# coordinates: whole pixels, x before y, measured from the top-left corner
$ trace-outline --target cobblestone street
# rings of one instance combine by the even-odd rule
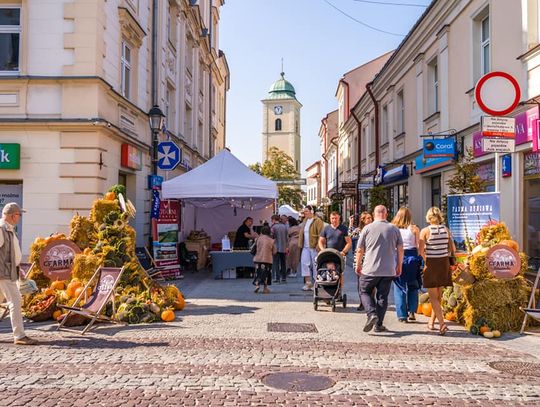
[[[345,309],[339,307],[334,314],[324,305],[314,312],[310,294],[302,293],[300,278],[290,280],[287,284],[273,285],[271,295],[253,294],[249,280],[212,280],[206,272],[188,276],[178,283],[188,298],[186,308],[173,323],[119,327],[100,327],[93,333],[82,336],[57,331],[54,324],[27,324],[29,334],[43,342],[40,347],[16,347],[12,345],[9,320],[0,322],[0,383],[0,406],[152,406],[205,405],[226,406],[249,405],[328,405],[341,406],[364,405],[453,405],[540,405],[540,385],[535,377],[515,376],[492,369],[487,363],[495,361],[514,361],[539,362],[538,337],[506,334],[498,341],[471,336],[455,325],[445,338],[426,330],[424,316],[416,323],[398,324],[392,306],[387,316],[388,334],[362,333],[365,315],[357,311],[356,281],[349,269],[347,289],[351,304]],[[284,391],[267,386],[263,380],[269,373],[298,372],[329,377],[335,385],[320,391]],[[317,332],[269,332],[267,323],[313,323]]]

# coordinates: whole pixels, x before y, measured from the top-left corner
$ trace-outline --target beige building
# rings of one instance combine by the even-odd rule
[[[228,70],[225,58],[218,46],[219,0],[184,1],[159,1],[156,15],[156,67],[152,65],[153,2],[149,0],[96,0],[80,1],[0,0],[0,143],[10,149],[11,161],[18,160],[18,165],[0,165],[0,196],[3,203],[17,199],[27,210],[22,223],[22,247],[25,254],[35,237],[68,231],[70,218],[77,212],[86,214],[94,200],[114,184],[123,182],[138,211],[135,223],[139,245],[148,241],[150,193],[147,186],[147,177],[151,172],[151,138],[147,113],[156,103],[167,115],[166,134],[160,134],[160,141],[169,137],[180,145],[183,155],[182,164],[176,170],[159,174],[170,178],[205,161],[225,145],[225,95],[228,88]]]
[[[302,104],[297,100],[295,90],[292,84],[285,79],[285,75],[282,71],[281,76],[272,86],[269,91],[267,98],[262,100],[263,106],[263,153],[262,162],[267,160],[270,148],[275,147],[284,152],[291,157],[295,166],[297,172],[300,173],[301,154],[300,111]]]
[[[308,205],[314,206],[318,208],[321,204],[321,164],[319,160],[315,162],[305,169],[306,174],[305,175],[307,180],[306,183],[306,201]]]
[[[501,219],[505,221],[513,235],[531,256],[540,256],[540,181],[540,154],[534,151],[538,113],[537,101],[540,94],[539,7],[537,0],[503,1],[471,0],[451,1],[434,0],[403,41],[375,77],[368,92],[363,94],[351,110],[354,121],[348,120],[342,128],[352,134],[360,128],[359,164],[360,168],[359,183],[365,185],[373,182],[386,190],[390,208],[394,214],[401,205],[411,208],[415,222],[424,226],[424,214],[431,205],[440,206],[444,195],[448,193],[447,181],[453,176],[453,158],[425,159],[422,149],[423,136],[450,135],[456,138],[459,150],[471,146],[480,165],[479,175],[486,181],[489,191],[494,191],[497,185],[502,197],[512,197],[501,201]],[[516,117],[516,151],[510,155],[511,164],[503,176],[501,160],[496,167],[494,154],[482,152],[479,125],[483,113],[476,102],[474,93],[475,85],[481,76],[492,71],[504,71],[515,77],[522,91],[521,104],[507,116]],[[340,171],[346,176],[348,167],[346,162]],[[363,194],[362,205],[367,204],[368,194]]]

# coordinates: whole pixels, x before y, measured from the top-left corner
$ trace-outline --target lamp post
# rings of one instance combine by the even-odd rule
[[[162,128],[165,116],[161,110],[156,104],[150,110],[148,114],[149,118],[149,122],[150,128],[152,132],[152,174],[157,175],[158,149],[158,135]]]

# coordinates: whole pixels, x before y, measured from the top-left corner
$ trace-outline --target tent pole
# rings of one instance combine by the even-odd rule
[[[194,230],[198,230],[197,227],[197,214],[198,210],[197,206],[194,206]]]

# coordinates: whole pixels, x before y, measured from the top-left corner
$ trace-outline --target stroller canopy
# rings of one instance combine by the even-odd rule
[[[339,265],[341,272],[345,272],[345,261],[343,257],[340,252],[334,249],[328,248],[319,252],[316,259],[317,267],[318,268],[322,267],[322,265],[328,262],[333,262]]]

